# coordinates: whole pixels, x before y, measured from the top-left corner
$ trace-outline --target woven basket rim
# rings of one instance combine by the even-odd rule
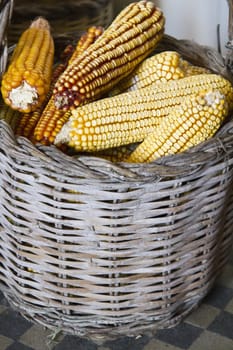
[[[142,183],[162,179],[172,179],[179,178],[186,175],[193,175],[201,169],[207,168],[212,161],[216,161],[216,158],[222,158],[227,157],[227,148],[231,146],[227,144],[229,138],[231,143],[233,131],[233,120],[227,122],[214,137],[182,153],[163,157],[150,163],[129,163],[123,162],[115,163],[109,160],[103,158],[90,155],[76,155],[72,156],[65,154],[54,146],[34,145],[27,139],[21,136],[15,137],[11,131],[10,127],[4,120],[0,120],[0,129],[8,129],[12,141],[18,149],[27,149],[33,155],[37,157],[45,163],[49,163],[54,162],[62,171],[74,176],[80,175],[80,171],[89,173],[90,178],[96,177],[114,179],[121,182],[138,182]],[[14,147],[6,149],[6,153],[10,156],[12,151],[14,154]]]

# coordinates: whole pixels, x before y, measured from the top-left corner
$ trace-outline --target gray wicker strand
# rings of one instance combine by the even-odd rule
[[[0,29],[1,27],[0,34],[0,78],[5,69],[7,64],[8,56],[8,43],[7,32],[12,14],[13,8],[13,0],[1,0],[0,3]]]

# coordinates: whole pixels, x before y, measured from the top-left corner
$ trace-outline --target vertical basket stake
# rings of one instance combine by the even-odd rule
[[[226,55],[225,61],[228,68],[233,72],[233,0],[227,0],[229,9],[228,26],[228,41],[226,45],[227,50]]]

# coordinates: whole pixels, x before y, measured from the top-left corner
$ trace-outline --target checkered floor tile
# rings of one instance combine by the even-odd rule
[[[120,350],[187,350],[208,350],[212,349],[225,350],[233,350],[233,257],[225,267],[223,272],[212,290],[199,307],[194,311],[181,323],[175,327],[170,329],[157,331],[153,336],[144,335],[135,338],[123,337],[113,341],[106,341],[102,344],[98,345],[91,341],[70,335],[60,334],[53,339],[50,331],[37,324],[33,324],[26,320],[17,312],[11,308],[2,294],[0,292],[0,350]]]

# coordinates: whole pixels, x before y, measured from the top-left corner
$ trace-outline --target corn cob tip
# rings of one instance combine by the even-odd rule
[[[40,17],[35,18],[31,23],[30,28],[34,28],[41,29],[50,30],[50,26],[48,20],[47,20],[43,17],[40,16]]]

